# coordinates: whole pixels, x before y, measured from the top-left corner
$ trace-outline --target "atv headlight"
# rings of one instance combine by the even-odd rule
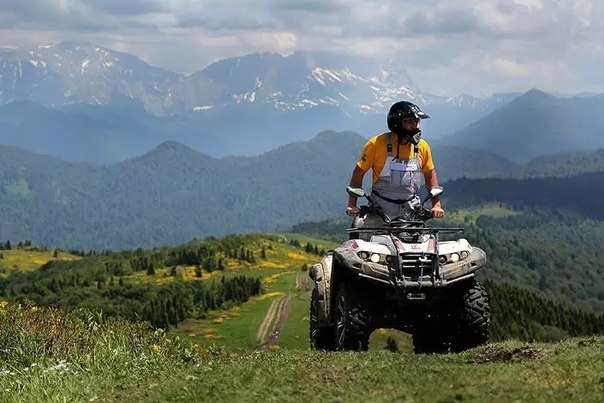
[[[365,261],[369,261],[375,263],[383,264],[387,264],[391,262],[393,257],[389,255],[385,255],[377,253],[371,253],[366,251],[362,251],[357,254],[361,259]]]
[[[439,255],[439,263],[441,264],[454,263],[468,258],[470,253],[469,251],[464,250],[460,252],[455,252],[448,254]]]
[[[374,253],[370,255],[370,260],[375,263],[379,263],[381,259],[381,256],[379,254],[375,253]]]

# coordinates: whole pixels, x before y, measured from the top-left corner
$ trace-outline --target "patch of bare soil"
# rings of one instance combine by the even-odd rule
[[[270,325],[273,323],[275,315],[277,311],[277,307],[279,304],[282,298],[280,298],[272,301],[272,302],[257,332],[257,340],[263,342],[267,338]]]
[[[258,332],[260,343],[255,349],[257,351],[266,349],[277,340],[285,324],[289,314],[291,299],[291,295],[285,295],[272,303],[264,319]],[[273,324],[270,332],[266,332],[271,322]]]
[[[524,360],[537,360],[541,359],[545,356],[545,352],[532,347],[526,346],[514,348],[505,348],[498,346],[487,346],[478,351],[475,357],[469,361],[472,363],[505,362],[516,362]]]

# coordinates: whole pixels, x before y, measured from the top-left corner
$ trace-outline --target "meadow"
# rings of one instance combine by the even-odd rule
[[[299,235],[286,234],[287,242],[273,243],[255,263],[228,261],[224,271],[203,272],[201,279],[196,277],[192,266],[178,267],[182,281],[214,281],[242,274],[261,279],[263,292],[240,304],[228,303],[197,318],[189,318],[166,331],[154,328],[144,322],[135,322],[83,308],[69,311],[58,308],[41,307],[25,302],[0,302],[0,402],[34,402],[97,401],[110,402],[271,401],[288,402],[339,401],[348,402],[377,401],[442,402],[467,401],[567,401],[600,402],[604,393],[604,336],[573,337],[550,343],[527,342],[516,339],[490,343],[458,354],[430,355],[413,354],[409,335],[389,329],[378,329],[372,334],[368,352],[327,352],[310,350],[308,336],[309,295],[312,286],[307,273],[307,268],[321,258],[303,246],[312,242],[319,249],[329,249],[336,244]],[[5,277],[13,270],[35,270],[53,259],[76,260],[81,258],[60,251],[5,249],[0,265]],[[126,283],[161,283],[175,280],[169,273],[170,267],[157,267],[154,275],[138,272],[123,277]],[[261,256],[260,249],[254,249],[255,256]]]

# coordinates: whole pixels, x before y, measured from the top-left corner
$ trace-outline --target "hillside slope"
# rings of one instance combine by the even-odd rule
[[[65,315],[61,311],[2,304],[0,308],[0,339],[5,347],[0,353],[0,385],[5,401],[40,402],[40,395],[63,401],[83,401],[98,400],[110,402],[205,401],[219,402],[276,400],[286,402],[327,401],[396,401],[400,400],[429,401],[489,400],[494,401],[542,401],[549,400],[594,402],[601,401],[604,341],[602,337],[577,338],[554,344],[510,342],[492,344],[459,354],[439,356],[400,354],[385,350],[360,353],[327,353],[315,351],[283,349],[242,355],[216,346],[206,349],[123,320],[107,320],[88,311]]]
[[[440,140],[439,144],[467,146],[473,148],[492,152],[517,163],[524,163],[543,155],[574,151],[585,151],[604,147],[603,133],[604,127],[604,116],[601,112],[604,108],[604,95],[584,98],[579,97],[564,99],[555,97],[534,88],[465,128]]]
[[[256,157],[226,157],[219,159],[198,152],[178,142],[165,142],[147,154],[110,166],[94,166],[82,163],[72,163],[6,146],[0,147],[0,240],[28,240],[55,247],[85,249],[113,249],[156,246],[186,242],[192,238],[241,232],[280,231],[302,221],[319,220],[342,216],[346,198],[345,189],[365,139],[354,132],[322,132],[310,141],[292,143]],[[447,189],[445,198],[451,206],[493,201],[529,206],[539,205],[564,207],[597,218],[603,200],[599,197],[581,198],[585,194],[595,195],[602,186],[602,175],[592,172],[602,166],[602,157],[598,152],[561,156],[558,163],[549,159],[534,162],[526,172],[533,177],[554,174],[565,177],[521,180],[525,175],[517,165],[491,154],[455,147],[435,148],[435,159],[440,179]],[[563,168],[566,162],[582,160],[586,163]],[[369,174],[364,187],[369,188]],[[569,178],[572,173],[583,174]],[[506,179],[519,174],[515,180]],[[495,175],[500,179],[486,179]]]

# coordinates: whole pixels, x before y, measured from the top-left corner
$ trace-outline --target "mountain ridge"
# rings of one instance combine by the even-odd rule
[[[176,142],[166,142],[147,154],[108,166],[69,162],[7,146],[0,146],[0,239],[30,239],[40,244],[70,248],[105,249],[171,244],[210,235],[281,230],[303,221],[317,221],[342,215],[345,204],[345,188],[350,179],[350,174],[366,139],[355,132],[325,132],[317,135],[311,140],[292,143],[258,156],[213,158]],[[485,178],[485,174],[497,172],[499,176],[514,176],[516,166],[504,160],[500,167],[497,160],[487,155],[482,161],[472,151],[460,158],[459,150],[455,148],[453,157],[446,157],[441,149],[435,159],[441,181],[447,189],[445,202],[453,206],[455,200],[480,201],[480,189],[487,189],[490,196],[501,190],[498,186],[493,187],[494,179]],[[575,176],[571,178],[547,179],[548,186],[567,188],[574,179],[581,187],[589,184]],[[601,153],[594,153],[587,161],[598,161]],[[543,182],[534,182],[537,190]],[[513,184],[517,188],[527,181]],[[521,195],[518,202],[527,198]]]
[[[168,140],[181,142],[214,157],[229,155],[258,155],[279,145],[309,139],[322,130],[344,131],[350,130],[370,136],[386,129],[385,115],[393,102],[405,99],[418,103],[432,117],[421,124],[426,137],[446,144],[486,150],[517,162],[525,162],[538,155],[603,146],[596,131],[604,125],[598,110],[604,109],[604,96],[582,96],[572,99],[540,100],[538,89],[523,93],[502,93],[483,99],[463,95],[444,97],[422,92],[401,65],[382,63],[366,57],[324,52],[296,52],[287,56],[271,53],[256,53],[217,61],[187,76],[150,66],[136,56],[81,42],[73,42],[28,49],[5,50],[0,55],[0,143],[16,145],[38,152],[100,164],[113,163],[141,154]],[[527,143],[519,151],[504,143],[509,130],[518,144]],[[571,141],[573,131],[587,138],[584,142]]]
[[[471,124],[464,129],[438,140],[438,144],[471,144],[472,148],[488,150],[519,163],[525,163],[542,155],[576,151],[584,151],[604,147],[604,116],[601,112],[604,108],[604,97],[598,96],[587,98],[557,98],[536,89],[532,89],[493,111],[481,119]]]

